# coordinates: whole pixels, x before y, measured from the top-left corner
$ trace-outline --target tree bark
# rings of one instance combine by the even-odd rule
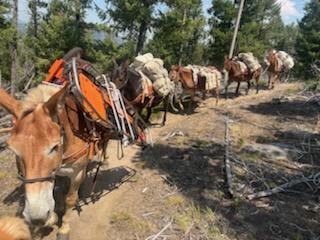
[[[143,49],[146,38],[146,34],[148,29],[148,25],[146,21],[144,20],[143,20],[140,25],[139,32],[138,40],[137,42],[135,55],[138,55]]]
[[[187,17],[187,11],[188,10],[184,9],[182,23],[182,31],[184,30]],[[183,51],[184,47],[184,43],[182,42],[180,46],[180,52],[179,50],[180,55],[179,60],[179,67],[182,63]]]
[[[12,13],[12,21],[13,35],[11,47],[11,62],[12,60],[11,67],[11,95],[14,95],[16,91],[17,78],[18,58],[17,54],[18,42],[18,0],[13,0]]]

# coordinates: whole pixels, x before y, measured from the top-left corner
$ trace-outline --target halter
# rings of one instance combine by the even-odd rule
[[[57,173],[61,168],[63,164],[70,164],[75,162],[87,154],[88,154],[88,150],[90,146],[91,145],[87,143],[84,147],[78,151],[77,151],[66,156],[62,153],[61,159],[61,163],[60,164],[49,176],[32,178],[25,178],[21,172],[21,168],[20,170],[18,166],[18,174],[17,178],[24,184],[30,184],[49,181],[54,181]],[[61,126],[60,130],[61,138],[60,145],[63,146],[65,133],[64,128],[62,124],[60,124]],[[58,122],[60,122],[59,119]]]

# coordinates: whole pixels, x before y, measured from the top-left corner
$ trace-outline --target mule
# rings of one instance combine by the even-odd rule
[[[187,67],[173,65],[170,70],[169,75],[170,79],[175,83],[176,87],[176,92],[175,96],[181,110],[185,109],[184,108],[182,104],[182,93],[185,93],[190,95],[191,100],[189,103],[189,110],[190,110],[192,102],[194,102],[194,98],[197,91],[202,93],[202,98],[205,99],[206,95],[206,93],[208,93],[212,90],[206,90],[206,77],[203,77],[198,75],[198,80],[197,85],[195,82],[193,78],[193,73],[192,69],[186,68]],[[215,91],[216,97],[216,105],[217,105],[219,101],[220,87],[220,79],[217,79],[217,87],[212,91]],[[210,69],[218,71],[215,67],[207,67]]]
[[[170,95],[166,96],[161,96],[155,92],[153,88],[145,85],[139,73],[129,67],[129,60],[126,61],[119,66],[114,59],[114,68],[111,74],[111,80],[121,92],[125,98],[137,111],[141,116],[142,110],[146,108],[147,113],[144,119],[147,123],[150,123],[150,118],[152,113],[152,109],[158,105],[163,102],[164,108],[164,113],[161,125],[164,126],[166,122],[167,118],[167,114],[169,105]],[[147,96],[144,92],[145,87],[149,88],[149,93]]]
[[[273,89],[276,83],[281,81],[281,74],[284,70],[284,67],[277,56],[277,52],[274,50],[270,50],[267,54],[266,59],[269,64],[268,68],[267,66],[268,84],[268,89]]]
[[[0,219],[0,239],[3,240],[31,240],[31,234],[29,229],[27,225],[22,219],[15,217],[7,217]]]
[[[38,225],[52,226],[57,220],[57,216],[54,211],[55,203],[53,195],[53,191],[55,184],[55,176],[67,176],[70,180],[70,184],[68,193],[65,199],[66,209],[65,213],[62,218],[62,224],[58,231],[57,239],[62,240],[69,239],[70,225],[70,214],[78,199],[78,190],[86,175],[86,168],[89,162],[89,157],[91,152],[88,143],[81,138],[74,134],[73,129],[78,129],[80,133],[85,125],[83,115],[79,113],[80,110],[74,99],[70,94],[68,84],[61,89],[46,85],[40,85],[36,88],[30,91],[24,101],[19,101],[5,92],[3,89],[0,89],[0,105],[15,117],[14,125],[11,131],[11,135],[7,143],[9,148],[16,154],[16,158],[19,175],[19,179],[24,183],[25,195],[25,203],[23,215],[27,222]],[[101,150],[101,145],[96,147]]]
[[[225,98],[227,98],[228,89],[229,85],[233,82],[238,82],[235,94],[237,97],[239,93],[240,82],[247,82],[248,87],[246,93],[247,94],[248,94],[251,86],[251,80],[253,79],[255,80],[256,88],[256,95],[259,91],[259,83],[260,77],[262,73],[262,69],[261,67],[256,70],[252,72],[251,72],[247,66],[247,71],[243,72],[242,72],[240,64],[238,62],[231,59],[226,56],[225,55],[224,62],[223,72],[228,72],[229,75],[227,83],[225,87]]]

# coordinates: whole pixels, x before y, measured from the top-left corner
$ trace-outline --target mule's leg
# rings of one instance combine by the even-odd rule
[[[191,108],[193,103],[194,103],[195,91],[192,91],[191,96],[191,98],[188,104],[188,114],[192,113],[191,112]]]
[[[238,80],[238,82],[235,94],[237,97],[239,94],[240,80],[239,82]]]
[[[268,72],[268,89],[271,89],[271,74],[272,73]]]
[[[219,101],[220,89],[218,85],[215,89],[216,97],[216,104],[217,106]]]
[[[251,80],[247,81],[247,87],[248,85],[247,89],[246,94],[247,96],[250,90],[251,85],[250,81]]]
[[[228,81],[225,87],[225,99],[229,98],[228,97],[228,88],[230,84],[230,82]]]
[[[273,78],[272,76],[271,85],[271,89],[274,89],[275,85],[276,80],[277,82],[278,76],[277,74],[274,74]]]
[[[259,92],[259,84],[260,76],[258,76],[255,78],[256,90],[256,94],[260,93]]]
[[[169,97],[166,97],[164,100],[164,113],[163,117],[162,126],[165,126],[166,121],[167,117],[168,108],[169,104]]]
[[[151,107],[147,107],[147,114],[145,119],[146,123],[151,123],[149,122],[152,112],[152,108]]]
[[[70,226],[70,219],[73,207],[74,207],[78,200],[78,192],[79,188],[85,177],[85,170],[86,169],[82,170],[72,179],[71,180],[69,191],[66,198],[66,211],[62,219],[62,225],[59,229],[57,236],[57,240],[69,240]]]

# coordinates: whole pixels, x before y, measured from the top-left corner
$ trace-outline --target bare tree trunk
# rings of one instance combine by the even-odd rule
[[[12,27],[14,32],[13,35],[11,47],[11,62],[12,60],[11,67],[11,95],[14,95],[16,91],[17,77],[18,59],[17,55],[18,41],[18,0],[13,0],[12,13]]]
[[[146,21],[144,20],[143,20],[140,25],[139,32],[138,40],[137,42],[135,55],[138,55],[143,49],[146,38],[146,34],[148,29],[148,25]]]
[[[182,63],[182,57],[183,53],[184,43],[182,42],[180,46],[180,52],[179,50],[180,55],[179,60],[179,65],[183,64]],[[182,28],[184,28],[186,22],[187,16],[187,12],[185,8],[184,10],[183,17]]]

